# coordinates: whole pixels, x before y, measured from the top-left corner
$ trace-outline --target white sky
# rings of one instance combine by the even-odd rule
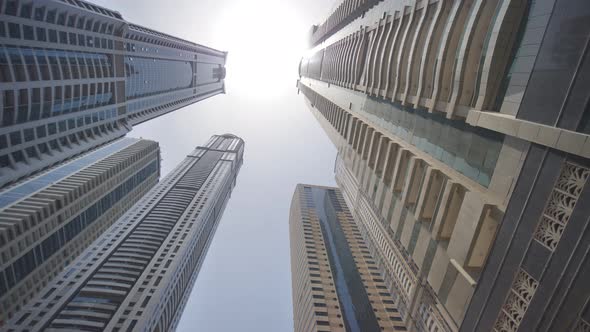
[[[242,331],[271,332],[292,331],[291,281],[288,224],[290,202],[297,182],[335,186],[333,171],[336,150],[304,103],[304,97],[296,93],[297,68],[311,24],[321,22],[333,6],[335,0],[147,0],[143,1],[93,0],[98,4],[119,11],[126,20],[201,44],[229,52],[226,83],[227,92],[135,127],[130,136],[157,140],[162,150],[164,176],[196,146],[204,144],[211,135],[230,132],[243,138],[246,142],[244,160],[237,183],[191,294],[177,331]]]

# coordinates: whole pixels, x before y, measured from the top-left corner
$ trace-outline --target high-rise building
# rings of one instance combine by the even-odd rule
[[[84,252],[76,259],[7,324],[6,331],[20,331],[24,329],[55,331],[173,331],[178,322],[233,187],[243,159],[244,141],[234,135],[226,134],[212,137],[204,146],[196,148],[166,177],[108,229]]]
[[[132,138],[122,138],[13,185],[0,192],[0,326],[31,299],[100,235],[157,183],[160,171],[160,152],[157,142]]]
[[[361,233],[365,231],[355,223],[338,188],[298,184],[291,203],[290,218],[290,231],[291,265],[293,293],[294,332],[323,331],[361,331],[366,332],[389,331],[407,331],[392,298],[392,293],[388,290],[373,258],[367,247]]]
[[[299,90],[304,94],[313,112],[339,150],[336,165],[336,180],[355,220],[367,230],[367,245],[373,253],[407,328],[422,331],[511,331],[588,329],[590,320],[587,253],[590,243],[588,236],[588,177],[590,173],[590,133],[588,47],[590,4],[586,1],[545,0],[443,1],[345,1],[325,23],[312,29],[311,48],[300,64]]]
[[[127,22],[119,13],[82,0],[48,1],[8,0],[0,4],[0,187],[71,157],[124,135],[137,124],[212,96],[224,92],[225,63],[226,53]]]

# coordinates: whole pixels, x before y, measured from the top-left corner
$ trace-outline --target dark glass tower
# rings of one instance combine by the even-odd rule
[[[232,190],[243,159],[244,141],[232,134],[213,136],[205,145],[195,149],[170,173],[135,205],[109,228],[43,290],[7,324],[7,330],[12,331],[30,330],[71,331],[173,331],[178,322]]]
[[[126,134],[134,125],[220,93],[224,93],[225,53],[127,22],[120,13],[79,0],[57,1],[28,1],[8,0],[0,3],[0,186],[9,183]]]

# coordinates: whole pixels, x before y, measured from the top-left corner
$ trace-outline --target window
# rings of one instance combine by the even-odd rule
[[[84,25],[84,21],[85,19],[84,17],[80,17],[77,22],[76,28],[79,29],[83,29]]]
[[[30,4],[23,4],[21,7],[20,15],[23,19],[24,18],[30,19],[32,14],[32,4],[28,3]]]
[[[48,125],[48,129],[49,135],[53,135],[56,134],[57,130],[56,125],[55,123],[49,123]]]
[[[43,21],[45,14],[45,7],[37,7],[36,9],[35,7],[34,19],[37,21]]]
[[[49,149],[48,150],[47,144],[43,143],[44,144],[39,144],[38,146],[39,152],[43,154],[44,153],[48,153]]]
[[[56,10],[51,10],[47,12],[46,21],[48,23],[54,24],[56,19]]]
[[[24,138],[26,142],[28,142],[34,140],[34,130],[30,128],[28,128],[24,130]]]
[[[16,0],[8,0],[6,4],[5,14],[8,15],[16,16],[18,8],[18,4]]]
[[[1,156],[0,157],[0,167],[6,167],[10,166],[9,159],[7,155],[3,155]],[[1,277],[1,273],[0,275]]]
[[[32,26],[24,25],[23,28],[23,35],[25,40],[34,40],[34,30]]]
[[[10,137],[11,145],[14,146],[22,143],[22,142],[19,130],[14,132],[10,133]]]
[[[63,31],[59,31],[59,42],[63,44],[67,44],[67,33]]]
[[[51,68],[51,74],[53,75],[53,79],[56,80],[61,80],[61,74],[59,70],[59,64],[56,56],[54,55],[56,54],[52,54],[48,56],[47,59],[49,59],[49,64]]]
[[[19,26],[18,24],[12,23],[8,23],[9,37],[12,38],[17,38],[17,39],[21,37]]]
[[[11,76],[10,69],[8,63],[8,58],[1,51],[0,56],[0,82],[10,82],[11,80]]]
[[[24,155],[22,151],[15,151],[17,152],[13,152],[12,154],[14,161],[18,163],[19,162],[24,162],[25,160]]]
[[[67,13],[63,12],[59,14],[57,20],[57,24],[60,25],[64,26],[65,24],[66,18],[66,14]]]
[[[58,35],[56,30],[50,29],[48,30],[49,40],[49,41],[53,43],[57,43],[58,41]]]
[[[32,146],[25,149],[28,158],[33,158],[37,157],[37,154],[34,146]]]
[[[46,34],[46,32],[44,28],[38,27],[36,28],[37,36],[37,40],[43,42],[47,41]]]
[[[70,45],[77,45],[77,35],[74,33],[69,33],[69,41]]]
[[[46,136],[46,127],[44,126],[40,126],[36,128],[37,136],[37,137],[41,138]]]
[[[80,77],[79,68],[76,57],[74,55],[70,54],[69,59],[71,67],[72,77],[74,79],[79,79]],[[79,92],[79,85],[77,85],[74,87],[78,89]]]
[[[49,80],[51,79],[49,66],[47,60],[45,56],[41,54],[37,54],[36,56],[37,62],[41,76],[42,81],[43,80]]]
[[[14,48],[7,48],[7,50],[10,56],[10,59],[12,63],[16,80],[19,81],[26,81],[26,75],[24,65],[18,49]]]
[[[74,27],[75,25],[76,16],[75,15],[71,15],[68,17],[68,21],[67,26],[70,27]]]

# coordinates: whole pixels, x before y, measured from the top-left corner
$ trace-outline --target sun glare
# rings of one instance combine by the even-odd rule
[[[285,1],[253,0],[255,1],[236,1],[234,5],[228,9],[220,20],[219,35],[217,39],[221,48],[228,51],[226,86],[228,92],[253,98],[274,95],[280,95],[284,92],[292,89],[296,79],[299,60],[306,45],[306,34],[301,32],[306,30],[301,21]]]

